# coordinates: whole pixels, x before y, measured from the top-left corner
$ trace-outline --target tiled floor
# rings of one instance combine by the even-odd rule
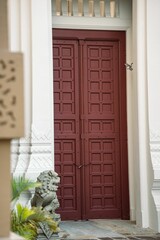
[[[60,239],[73,240],[81,239],[86,240],[90,239],[91,240],[114,240],[112,239],[119,240],[127,240],[125,239],[132,240],[160,240],[160,234],[148,228],[147,229],[143,229],[135,225],[135,223],[130,221],[118,220],[91,220],[87,221],[65,221],[60,223],[61,232],[59,234]]]

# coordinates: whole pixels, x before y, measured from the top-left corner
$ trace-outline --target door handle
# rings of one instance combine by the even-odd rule
[[[83,164],[81,165],[78,166],[79,169],[85,165]]]
[[[79,165],[75,164],[79,169],[85,166],[88,166],[90,163],[86,164],[83,164]]]

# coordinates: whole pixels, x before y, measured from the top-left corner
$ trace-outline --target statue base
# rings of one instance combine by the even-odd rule
[[[51,237],[49,238],[48,238],[42,233],[43,234],[39,234],[36,240],[56,240],[60,239],[58,233],[53,233]]]

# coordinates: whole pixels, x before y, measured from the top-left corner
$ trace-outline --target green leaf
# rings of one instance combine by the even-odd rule
[[[12,191],[12,201],[18,198],[19,198],[20,194],[25,191],[30,190],[28,189],[36,187],[41,186],[41,183],[35,182],[31,180],[27,179],[23,176],[18,176],[20,177],[13,178],[11,183]]]
[[[20,205],[22,204],[17,204],[15,209],[11,211],[11,230],[16,233],[23,237],[27,240],[35,240],[37,236],[37,229],[39,228],[39,224],[40,222],[44,222],[48,224],[49,228],[54,232],[58,232],[59,230],[57,224],[48,213],[42,209],[37,207],[31,208],[31,209],[25,206]],[[16,200],[20,195],[23,192],[30,189],[30,188],[37,187],[41,186],[41,183],[34,182],[30,180],[26,179],[22,176],[23,177],[13,178],[12,181],[12,200]]]

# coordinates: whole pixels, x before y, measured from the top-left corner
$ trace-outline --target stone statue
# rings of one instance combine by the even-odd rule
[[[51,216],[57,223],[59,226],[60,219],[60,215],[55,213],[55,211],[59,206],[59,200],[58,202],[56,191],[57,191],[60,180],[57,173],[51,170],[47,170],[49,171],[44,171],[37,177],[37,181],[41,184],[40,186],[35,188],[35,193],[32,199],[31,200],[31,206],[34,207],[42,207],[42,209],[48,212]],[[59,233],[54,233],[45,222],[41,222],[43,223],[39,223],[38,237],[37,240],[44,239],[52,240],[53,239],[59,239],[58,234]]]
[[[42,207],[42,208],[55,216],[55,211],[59,206],[59,201],[58,201],[56,192],[58,188],[58,183],[60,182],[60,178],[59,178],[57,173],[51,170],[47,170],[49,171],[44,171],[38,176],[37,181],[41,183],[41,186],[35,188],[35,193],[32,199],[31,200],[31,206],[38,207]]]

